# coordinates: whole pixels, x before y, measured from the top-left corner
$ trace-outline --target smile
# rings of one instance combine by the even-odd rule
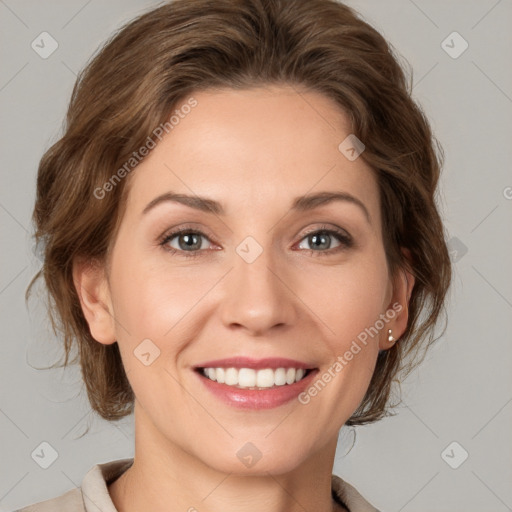
[[[302,380],[311,370],[300,368],[288,368],[282,367],[274,369],[272,368],[257,369],[249,368],[238,368],[232,367],[228,368],[218,367],[198,368],[204,376],[213,381],[240,389],[266,389],[283,386],[291,385]]]

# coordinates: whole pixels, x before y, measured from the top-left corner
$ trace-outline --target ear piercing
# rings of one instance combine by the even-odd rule
[[[391,342],[395,341],[395,339],[392,335],[392,330],[390,329],[388,329],[388,341]]]

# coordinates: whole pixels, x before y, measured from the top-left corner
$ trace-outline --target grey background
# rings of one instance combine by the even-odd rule
[[[512,199],[512,4],[511,0],[435,1],[420,0],[348,1],[385,36],[414,67],[414,97],[422,104],[447,154],[439,204],[451,241],[455,271],[449,306],[449,328],[420,368],[403,383],[403,402],[397,416],[357,430],[353,449],[354,429],[342,428],[334,471],[351,483],[371,502],[384,511],[512,511],[512,339],[512,271]],[[90,412],[78,369],[38,371],[61,356],[60,346],[50,333],[42,305],[35,299],[26,307],[23,293],[39,265],[30,236],[37,164],[44,151],[57,138],[76,75],[99,45],[120,25],[157,2],[137,0],[75,1],[0,0],[1,67],[0,78],[1,139],[0,238],[0,305],[2,334],[0,404],[0,512],[59,495],[80,484],[85,473],[96,463],[133,456],[133,418],[111,425]],[[44,60],[31,47],[31,42],[45,30],[59,42],[57,51]],[[455,30],[470,44],[457,59],[448,55],[440,44]],[[31,455],[45,441],[56,450],[58,457],[48,469],[40,468]],[[460,463],[463,449],[470,455],[456,470],[449,466]],[[448,451],[441,455],[454,440],[460,445]],[[447,42],[457,50],[461,41]]]

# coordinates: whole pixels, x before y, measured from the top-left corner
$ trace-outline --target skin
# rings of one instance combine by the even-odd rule
[[[198,104],[155,148],[130,176],[130,186],[125,210],[107,265],[75,264],[74,279],[93,338],[104,344],[118,342],[124,365],[135,396],[135,464],[108,488],[114,503],[120,512],[207,510],[211,512],[248,511],[289,512],[342,510],[331,499],[331,477],[339,430],[356,409],[369,386],[379,350],[389,350],[388,327],[398,339],[407,327],[407,304],[415,278],[405,271],[390,277],[382,241],[379,189],[371,168],[360,158],[350,162],[337,147],[351,133],[346,114],[330,99],[316,92],[302,92],[285,85],[238,91],[228,89],[195,93]],[[220,401],[201,385],[191,368],[203,361],[241,355],[252,357],[286,357],[312,363],[323,374],[365,328],[370,326],[397,301],[403,308],[306,406],[294,400],[276,408],[264,410],[239,410]],[[370,223],[360,207],[348,201],[335,201],[305,212],[291,212],[293,198],[322,191],[344,191],[358,198],[368,209]],[[141,213],[153,199],[167,191],[204,196],[222,203],[225,215],[201,211],[173,202],[162,202],[145,214]],[[197,257],[185,258],[186,244],[179,235],[167,244],[181,252],[173,255],[158,243],[163,234],[183,225],[204,232]],[[307,234],[323,227],[349,233],[355,244],[347,248],[332,234],[326,244],[317,248]],[[248,235],[255,239],[264,252],[249,264],[235,250]],[[143,339],[150,339],[161,353],[148,367],[133,354]],[[261,459],[250,468],[241,463],[236,453],[249,441],[261,452]]]

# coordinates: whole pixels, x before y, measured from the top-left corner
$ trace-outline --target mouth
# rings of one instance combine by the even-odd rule
[[[279,406],[296,398],[312,381],[314,375],[320,370],[303,362],[287,359],[277,358],[258,360],[239,357],[202,363],[193,369],[208,390],[227,404],[235,407],[255,409],[267,409]]]
[[[240,368],[232,367],[199,367],[195,370],[210,380],[228,386],[240,389],[269,389],[284,386],[288,386],[300,381],[307,377],[315,369],[309,369],[289,367],[280,367],[276,369],[270,368],[256,369],[244,367]]]
[[[302,380],[315,369],[312,365],[296,360],[284,358],[274,358],[256,359],[240,356],[226,359],[205,362],[195,367],[196,371],[212,381],[241,389],[263,389],[291,385]]]

